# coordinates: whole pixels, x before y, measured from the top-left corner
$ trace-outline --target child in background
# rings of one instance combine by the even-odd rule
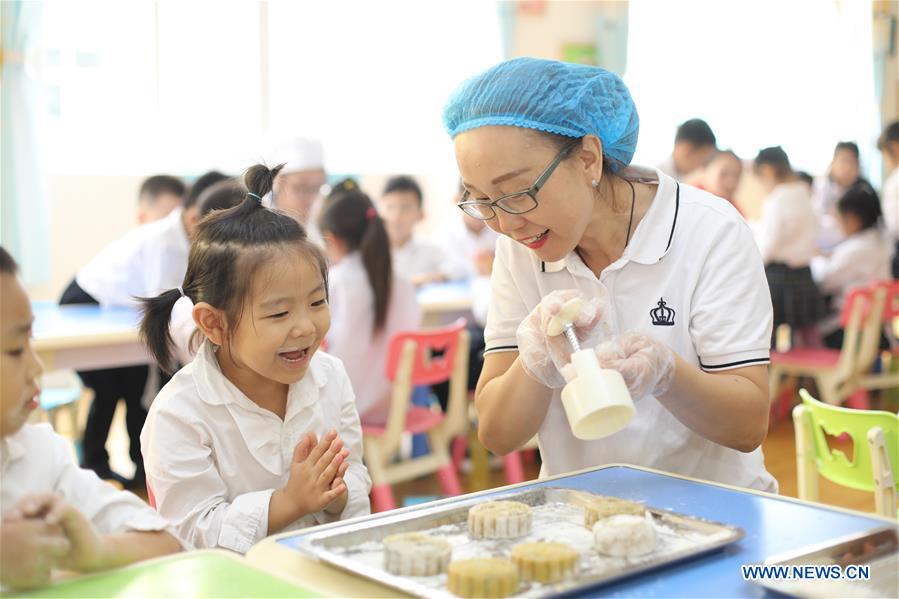
[[[707,162],[716,153],[716,138],[709,125],[703,119],[690,119],[679,126],[676,133],[675,144],[671,156],[658,166],[659,170],[679,180],[685,181]]]
[[[830,250],[843,239],[836,208],[837,201],[843,196],[849,187],[859,180],[860,174],[860,155],[858,146],[853,142],[838,142],[835,147],[831,164],[827,175],[816,178],[812,187],[812,204],[819,221],[819,230],[817,241],[819,249],[826,252]]]
[[[754,170],[768,196],[762,208],[760,248],[772,298],[775,332],[780,324],[788,324],[793,332],[794,343],[798,345],[818,345],[819,339],[815,325],[825,314],[826,308],[822,297],[812,278],[809,264],[816,251],[817,222],[811,204],[807,185],[795,176],[787,155],[779,146],[762,149],[755,160]]]
[[[735,200],[735,193],[741,178],[743,167],[742,162],[732,150],[724,150],[716,153],[691,181],[694,186],[709,192],[728,201],[743,215],[743,212]]]
[[[138,297],[148,297],[180,284],[186,270],[190,241],[201,215],[196,201],[204,188],[224,176],[211,171],[200,177],[183,199],[184,204],[162,219],[139,226],[107,246],[79,271],[62,295],[60,304],[99,304],[103,306],[136,306]],[[127,367],[77,372],[83,383],[94,392],[84,432],[82,466],[94,470],[101,478],[115,480],[129,488],[141,489],[145,486],[140,444],[140,435],[146,416],[146,410],[142,402],[150,371],[147,364]],[[122,398],[126,404],[126,424],[130,441],[130,456],[136,467],[134,478],[129,480],[111,469],[105,445],[117,403]]]
[[[46,424],[27,424],[30,413],[39,407],[40,379],[43,368],[31,344],[32,313],[26,292],[16,275],[16,264],[5,249],[0,247],[0,329],[2,386],[0,390],[0,515],[0,579],[1,585],[19,589],[47,584],[54,569],[92,572],[116,567],[180,550],[180,543],[167,531],[168,523],[132,493],[118,491],[88,470],[73,465],[69,445]]]
[[[186,189],[184,183],[178,178],[168,175],[158,175],[147,178],[142,184],[139,191],[137,211],[137,220],[140,225],[162,219],[169,215],[173,210],[181,206]]]
[[[878,141],[878,148],[882,153],[885,169],[889,173],[883,185],[882,192],[882,210],[887,232],[893,247],[891,268],[893,279],[899,278],[899,121],[895,121],[885,128]]]
[[[173,307],[170,326],[170,333],[173,339],[175,356],[179,364],[184,365],[192,361],[202,337],[194,333],[198,330],[193,320],[193,304],[186,298],[181,298]],[[240,204],[247,197],[247,191],[243,184],[235,179],[225,177],[201,193],[196,201],[198,215],[201,219],[213,211],[231,208]]]
[[[445,268],[448,278],[455,280],[473,280],[480,276],[489,277],[495,250],[496,241],[498,234],[486,225],[484,221],[476,219],[454,207],[461,216],[443,224],[436,234],[436,239],[443,252],[443,257],[447,264]],[[459,203],[465,189],[460,180],[456,194],[452,198],[454,206]]]
[[[820,329],[827,346],[838,349],[842,346],[843,332],[839,327],[839,317],[849,291],[855,287],[866,286],[873,282],[890,279],[890,246],[881,227],[881,206],[876,192],[867,181],[859,180],[847,190],[836,206],[839,220],[844,240],[836,246],[829,257],[817,256],[811,261],[811,270],[815,281],[823,292],[833,297],[831,314],[821,323]]]
[[[482,220],[476,219],[455,207],[454,211],[460,214],[447,223],[437,232],[437,238],[448,264],[449,278],[466,280],[470,286],[472,302],[472,315],[475,322],[469,322],[467,327],[470,339],[468,384],[471,391],[475,389],[483,364],[484,336],[484,326],[486,322],[486,313],[490,295],[490,278],[498,234]],[[442,407],[446,409],[448,401],[449,383],[445,382],[434,386],[433,389]],[[459,203],[465,190],[461,180],[452,201],[455,206]]]
[[[345,181],[337,186],[324,202],[319,223],[331,265],[329,276],[332,325],[328,338],[328,352],[343,360],[356,393],[357,408],[364,422],[383,423],[388,413],[391,385],[385,374],[388,344],[392,336],[399,331],[418,329],[421,323],[421,314],[412,285],[402,277],[396,269],[391,269],[391,250],[384,224],[369,198],[351,181]]]
[[[267,535],[369,513],[370,478],[362,462],[362,435],[350,382],[340,361],[317,350],[330,326],[326,261],[319,248],[308,240],[301,224],[285,213],[264,208],[261,203],[279,172],[258,164],[246,171],[245,182],[250,191],[238,207],[213,213],[199,224],[182,284],[144,302],[141,336],[160,365],[170,369],[173,360],[169,321],[173,305],[183,296],[193,302],[193,320],[205,338],[193,361],[176,373],[155,399],[141,435],[149,490],[160,514],[172,521],[180,535],[199,547],[219,547],[243,553]]]
[[[428,283],[446,281],[448,265],[445,257],[439,246],[417,237],[413,233],[415,225],[424,219],[423,197],[420,187],[414,179],[406,176],[396,176],[387,182],[379,203],[379,211],[389,237],[394,271],[417,286]]]

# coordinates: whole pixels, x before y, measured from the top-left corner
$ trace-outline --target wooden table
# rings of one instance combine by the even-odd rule
[[[464,316],[471,311],[473,302],[471,286],[468,281],[454,281],[450,282],[430,284],[422,286],[417,292],[417,298],[422,311],[424,326],[437,326],[451,322],[460,316]]]

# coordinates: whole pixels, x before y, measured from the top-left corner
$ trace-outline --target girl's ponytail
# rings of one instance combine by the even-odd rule
[[[374,326],[376,331],[382,329],[386,323],[392,286],[392,262],[389,239],[383,221],[372,207],[367,210],[366,217],[368,222],[359,247],[361,258],[373,290],[374,300]]]
[[[169,329],[172,310],[175,304],[182,296],[180,289],[172,289],[152,298],[139,298],[141,305],[142,317],[139,334],[141,340],[145,345],[162,370],[167,373],[173,373],[175,366],[173,357],[174,353],[173,348],[174,344]]]
[[[325,201],[319,219],[319,228],[344,242],[351,251],[358,250],[374,295],[374,332],[382,329],[386,323],[393,280],[390,246],[389,239],[383,222],[369,197],[361,191],[353,180],[346,180],[337,184]]]

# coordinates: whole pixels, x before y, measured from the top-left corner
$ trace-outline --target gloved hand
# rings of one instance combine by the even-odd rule
[[[619,336],[598,346],[595,351],[601,368],[615,369],[621,374],[634,401],[647,395],[659,396],[668,391],[674,378],[675,370],[675,354],[668,346],[647,336],[630,332]]]
[[[583,304],[573,320],[576,335],[583,349],[594,347],[601,339],[608,336],[608,325],[603,322],[609,306],[607,293],[602,287],[595,296],[587,298],[578,290],[556,290],[544,297],[519,326],[516,332],[520,360],[526,372],[533,378],[550,388],[562,388],[567,382],[559,371],[570,362],[571,348],[564,334],[552,336],[547,334],[549,324],[553,316],[557,315],[567,301],[576,298],[584,299]]]

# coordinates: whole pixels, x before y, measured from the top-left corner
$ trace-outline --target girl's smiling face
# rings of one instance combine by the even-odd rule
[[[553,262],[566,257],[581,241],[592,213],[595,201],[590,180],[602,178],[601,155],[576,146],[570,155],[559,164],[536,195],[537,207],[523,214],[511,214],[495,207],[496,216],[486,221],[487,226],[531,249],[542,261]],[[541,175],[559,153],[558,148],[535,132],[512,126],[485,126],[459,134],[454,140],[457,163],[468,193],[467,199],[488,202],[504,195],[528,189]]]
[[[324,279],[318,266],[305,252],[292,249],[276,249],[253,274],[252,282],[237,327],[231,327],[217,358],[224,374],[241,389],[252,388],[272,383],[290,385],[302,379],[308,370],[311,359],[330,328],[330,316]]]
[[[0,329],[0,352],[0,372],[2,372],[2,387],[0,387],[0,436],[4,437],[18,431],[26,422],[31,412],[39,406],[40,378],[43,371],[43,367],[32,346],[31,333],[33,318],[29,300],[21,283],[15,275],[3,272],[0,276]]]

